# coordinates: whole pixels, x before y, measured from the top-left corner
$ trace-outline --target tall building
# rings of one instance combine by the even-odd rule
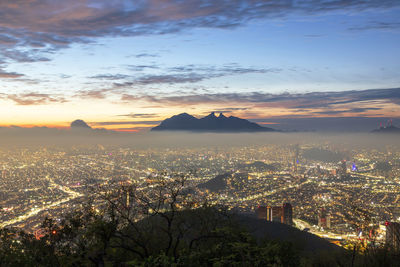
[[[399,250],[400,248],[400,223],[396,222],[387,222],[385,223],[386,227],[386,244],[392,248],[396,250]]]
[[[269,207],[271,211],[272,215],[270,221],[275,222],[279,222],[283,223],[283,207],[279,206],[275,206],[273,207]]]
[[[267,218],[266,216],[267,221],[273,221],[273,215],[274,215],[273,211],[273,207],[269,206],[267,207],[266,208],[266,214]]]
[[[267,219],[268,221],[267,212],[267,207],[263,206],[258,206],[256,209],[256,214],[257,218],[262,219]]]
[[[121,197],[121,204],[124,205],[124,208],[128,208],[132,207],[134,200],[134,193],[131,189],[127,188],[124,188],[126,189],[120,191]]]
[[[295,145],[294,149],[293,158],[293,171],[296,175],[298,171],[299,157],[299,145],[297,145],[299,144]]]
[[[292,205],[289,203],[284,203],[283,206],[283,223],[290,225],[294,224],[293,223],[292,214]]]
[[[347,165],[346,160],[342,160],[341,163],[340,169],[340,173],[343,175],[346,175],[347,173]]]
[[[264,219],[268,220],[267,221],[284,223],[285,224],[292,225],[293,222],[292,217],[292,205],[289,203],[285,203],[281,206],[259,206],[256,210],[256,214],[257,218]]]
[[[319,211],[318,216],[318,225],[320,228],[329,229],[331,226],[330,217],[330,213],[323,208],[322,207]]]

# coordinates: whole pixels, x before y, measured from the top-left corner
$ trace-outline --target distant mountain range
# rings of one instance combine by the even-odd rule
[[[206,132],[262,132],[275,131],[274,129],[260,126],[256,123],[251,122],[247,120],[232,116],[226,117],[221,113],[217,117],[213,111],[209,115],[199,119],[193,116],[186,113],[179,114],[165,120],[161,122],[161,124],[151,129],[153,131],[183,131]]]
[[[400,128],[399,128],[395,126],[391,125],[386,127],[381,127],[372,131],[372,133],[388,133],[399,134],[400,132]]]
[[[232,133],[245,132],[281,132],[280,130],[276,130],[272,128],[264,127],[256,123],[247,120],[232,116],[227,117],[221,112],[217,117],[213,111],[208,115],[199,119],[187,113],[183,113],[176,115],[164,120],[157,126],[151,129],[151,131],[179,131],[202,132],[216,132],[227,133],[234,132]],[[70,123],[70,129],[76,132],[117,133],[112,130],[93,128],[84,121],[80,119],[77,119]],[[386,126],[382,126],[371,131],[373,133],[396,134],[400,134],[400,128],[393,125],[391,121],[389,121]]]

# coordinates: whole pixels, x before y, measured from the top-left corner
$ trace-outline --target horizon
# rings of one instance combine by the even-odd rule
[[[393,126],[397,127],[399,122],[397,118],[394,119],[385,117],[326,117],[328,118],[320,117],[307,117],[303,118],[286,118],[248,119],[248,121],[255,123],[262,127],[273,128],[271,129],[286,132],[307,132],[358,133],[367,133],[373,130]],[[71,130],[71,124],[76,121],[82,121],[89,126],[91,130],[106,130],[114,132],[129,133],[143,133],[150,132],[153,127],[160,125],[164,121],[150,121],[153,126],[146,125],[146,127],[138,129],[136,128],[127,128],[109,129],[103,126],[102,123],[90,122],[80,119],[76,119],[65,125],[61,126],[45,125],[0,125],[0,129],[19,129],[23,130],[36,129],[40,129]],[[222,115],[228,118],[233,117],[240,118],[230,114],[227,115],[220,111],[213,111],[205,115],[193,115],[186,112],[173,115],[172,117],[184,114],[187,114],[198,119],[203,118],[212,114],[217,118],[218,118]],[[105,122],[105,126],[112,122]],[[149,121],[145,121],[147,124]]]

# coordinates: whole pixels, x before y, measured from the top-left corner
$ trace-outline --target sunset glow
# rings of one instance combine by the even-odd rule
[[[366,117],[398,120],[400,112],[400,53],[398,47],[400,40],[399,14],[400,6],[399,1],[331,1],[327,3],[289,3],[282,1],[245,1],[241,4],[213,1],[144,1],[43,1],[5,1],[0,4],[0,86],[0,99],[1,125],[28,127],[38,126],[55,127],[68,127],[71,121],[80,118],[93,127],[127,131],[144,131],[173,115],[185,112],[201,117],[213,111],[257,121],[280,124],[267,119],[290,118]]]

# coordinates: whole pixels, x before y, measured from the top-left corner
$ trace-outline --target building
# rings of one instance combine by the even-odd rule
[[[271,206],[268,206],[267,209],[267,213],[266,211],[267,216],[267,218],[266,216],[267,221],[273,221],[273,211]]]
[[[342,160],[340,166],[340,174],[342,175],[346,175],[347,173],[347,164],[346,160]]]
[[[296,174],[297,174],[299,165],[299,153],[300,149],[298,144],[294,146],[293,161],[293,173]]]
[[[284,223],[285,224],[292,225],[293,222],[292,217],[292,205],[289,203],[285,203],[281,206],[258,206],[256,210],[256,214],[257,218],[262,219],[266,219],[267,221]]]
[[[256,215],[258,219],[267,219],[267,207],[263,206],[258,206],[256,209]]]
[[[272,207],[268,207],[270,210],[270,216],[269,221],[275,222],[279,222],[283,223],[283,207],[279,206],[276,206]],[[268,210],[267,213],[269,213]]]
[[[293,223],[292,214],[292,205],[289,203],[284,203],[283,206],[283,223],[290,225],[294,224]]]
[[[396,222],[387,222],[385,223],[386,229],[386,244],[391,248],[398,250],[400,249],[400,223]]]
[[[331,228],[331,224],[330,220],[331,218],[330,213],[323,208],[322,207],[319,211],[318,216],[318,227],[325,229],[327,229]]]

